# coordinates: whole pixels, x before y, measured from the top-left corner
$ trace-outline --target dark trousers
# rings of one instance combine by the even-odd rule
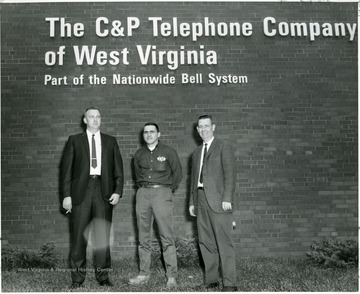
[[[100,282],[108,278],[108,275],[111,264],[110,249],[110,232],[112,217],[112,205],[108,202],[104,201],[101,194],[101,181],[90,178],[84,201],[78,205],[73,205],[72,212],[72,246],[70,256],[70,264],[72,269],[71,273],[73,282],[77,282],[81,283],[85,280],[86,272],[95,272],[96,279]],[[94,248],[94,270],[89,270],[86,266],[86,251],[91,225],[93,230]]]
[[[236,286],[236,272],[234,247],[231,236],[232,224],[232,213],[216,213],[212,211],[208,204],[204,190],[198,190],[198,202],[197,223],[199,240],[199,244],[205,267],[205,284],[219,282],[219,259],[220,259],[223,283],[224,286]]]

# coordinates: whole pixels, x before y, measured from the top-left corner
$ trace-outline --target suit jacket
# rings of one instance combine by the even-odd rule
[[[90,150],[86,132],[76,135],[70,136],[65,146],[61,170],[62,188],[62,200],[66,197],[71,196],[73,205],[80,204],[84,199],[86,190],[88,185],[90,170]],[[114,137],[101,133],[102,154],[101,177],[101,187],[103,199],[107,202],[112,194],[116,193],[122,196],[124,183],[123,166],[123,162],[116,139]]]
[[[210,207],[214,212],[221,213],[225,213],[222,207],[222,202],[233,202],[233,197],[235,189],[235,178],[234,167],[235,163],[234,156],[231,146],[222,141],[218,140],[215,137],[205,157],[203,165],[203,181],[205,193]],[[191,187],[190,185],[190,205],[194,205],[197,210],[197,186],[200,169],[200,160],[203,146],[201,145],[196,148],[193,153],[192,158]]]

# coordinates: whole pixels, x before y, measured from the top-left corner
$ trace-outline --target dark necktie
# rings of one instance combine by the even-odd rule
[[[205,158],[207,151],[207,143],[205,143],[203,155],[203,160],[200,174],[200,178],[199,182],[202,183],[203,183],[203,168],[205,160]]]
[[[98,167],[97,166],[96,148],[95,140],[95,136],[93,133],[92,138],[92,149],[91,162],[91,166],[94,168]]]

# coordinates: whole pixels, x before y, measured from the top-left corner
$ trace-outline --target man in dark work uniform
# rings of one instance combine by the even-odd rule
[[[138,188],[136,196],[136,208],[137,222],[139,233],[139,250],[140,268],[138,276],[129,280],[129,284],[136,285],[147,283],[150,279],[151,247],[152,226],[155,217],[161,240],[166,270],[167,282],[167,288],[176,288],[177,284],[176,280],[177,274],[177,260],[175,242],[173,234],[173,191],[177,189],[182,177],[182,168],[176,151],[172,148],[159,142],[160,133],[158,124],[151,122],[146,124],[143,129],[143,135],[146,145],[141,148],[135,153],[134,162],[136,181]]]

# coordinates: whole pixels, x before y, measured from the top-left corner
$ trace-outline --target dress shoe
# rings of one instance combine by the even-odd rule
[[[104,286],[111,287],[113,286],[113,282],[112,284],[109,279],[106,279],[100,282],[99,283],[100,286]]]
[[[175,288],[177,287],[177,283],[174,277],[169,277],[167,283],[166,287],[169,289],[170,288]]]
[[[218,282],[212,282],[214,283],[206,284],[205,287],[207,289],[212,289],[216,288],[220,286],[220,283]]]
[[[149,275],[145,276],[146,275],[138,275],[137,277],[130,279],[129,278],[128,284],[133,285],[139,285],[147,283],[149,281],[150,277]]]
[[[237,291],[237,287],[233,286],[224,286],[222,290],[222,292],[235,292]]]
[[[81,287],[82,285],[82,283],[77,282],[73,282],[70,288],[73,289],[77,289]]]

